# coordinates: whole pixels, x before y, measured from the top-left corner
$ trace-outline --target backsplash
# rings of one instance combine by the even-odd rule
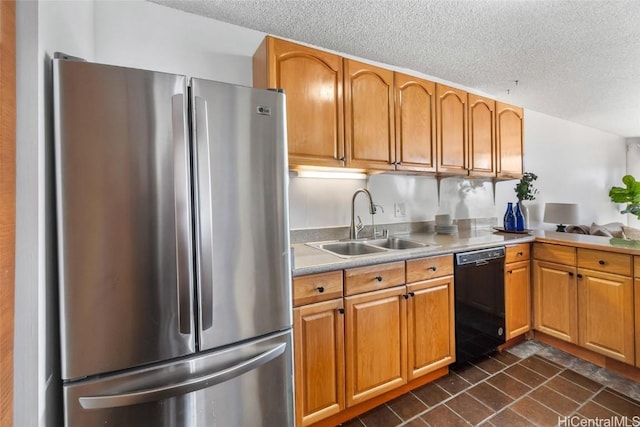
[[[359,188],[366,187],[370,192],[374,202],[379,208],[373,219],[376,224],[396,224],[434,221],[436,214],[450,214],[454,219],[489,218],[500,216],[503,210],[503,204],[498,197],[499,209],[494,203],[493,182],[484,180],[474,180],[455,177],[442,178],[439,183],[435,177],[412,175],[379,174],[369,176],[365,179],[329,179],[290,177],[290,230],[326,228],[347,228],[351,220],[351,203],[354,192]],[[365,226],[371,226],[371,218],[366,197],[358,195],[355,201],[354,217],[357,224],[358,215]],[[505,181],[496,183],[496,193],[505,194],[502,198],[513,196],[514,181]],[[395,207],[399,205],[405,216],[397,216]],[[438,183],[440,188],[438,198]]]
[[[290,235],[291,244],[314,242],[349,239],[349,226],[344,227],[332,227],[291,230]],[[386,229],[389,236],[399,235],[411,233],[431,233],[435,232],[435,221],[421,221],[417,222],[389,223],[375,224],[376,231],[381,232]],[[474,218],[454,220],[454,224],[457,225],[459,232],[493,227],[498,224],[498,219],[494,217],[489,217],[485,218]],[[360,237],[367,238],[372,235],[371,226],[367,225],[360,232]]]

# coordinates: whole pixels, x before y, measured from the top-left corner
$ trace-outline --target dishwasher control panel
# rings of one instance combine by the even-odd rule
[[[497,247],[493,248],[490,248],[458,253],[455,255],[457,265],[461,265],[474,263],[496,259],[505,257],[505,247]]]

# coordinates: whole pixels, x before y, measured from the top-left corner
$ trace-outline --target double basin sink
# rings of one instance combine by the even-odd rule
[[[368,240],[355,240],[332,242],[309,243],[308,245],[331,253],[341,257],[348,257],[373,254],[399,250],[405,250],[432,247],[437,247],[437,245],[419,242],[411,240],[394,237]]]

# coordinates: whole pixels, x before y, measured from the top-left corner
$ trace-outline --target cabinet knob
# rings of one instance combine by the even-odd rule
[[[345,311],[344,308],[338,308],[338,312],[341,314],[344,314]]]
[[[598,261],[600,265],[604,265],[607,263],[603,260],[600,260]]]
[[[583,275],[581,274],[577,274],[577,276],[579,279],[583,278]]]
[[[513,271],[512,270],[508,270],[508,274],[513,274]]]
[[[572,272],[568,272],[568,275],[571,277],[575,276],[574,275],[574,273]]]
[[[319,293],[323,293],[325,289],[324,288],[323,286],[319,286],[318,288],[317,286],[317,289]]]
[[[427,269],[434,271],[434,273],[437,269],[437,268],[436,266],[432,266]]]
[[[403,162],[400,161],[396,162],[396,165],[402,165],[402,163]]]
[[[342,156],[338,159],[340,160],[338,161],[345,162],[345,160],[346,160],[344,156]]]
[[[518,252],[517,254],[518,256],[522,256],[525,254],[522,252]]]
[[[381,282],[383,280],[382,276],[376,276],[375,279],[379,282]]]
[[[403,294],[403,296],[406,300],[407,299],[409,298],[409,294]]]
[[[415,296],[415,292],[409,292],[409,294],[412,298],[413,297]]]

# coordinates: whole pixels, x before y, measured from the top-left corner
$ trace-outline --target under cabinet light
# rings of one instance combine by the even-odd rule
[[[309,170],[301,170],[296,172],[297,176],[303,178],[310,178],[333,179],[357,179],[364,180],[368,177],[365,173],[355,172],[341,172]]]

